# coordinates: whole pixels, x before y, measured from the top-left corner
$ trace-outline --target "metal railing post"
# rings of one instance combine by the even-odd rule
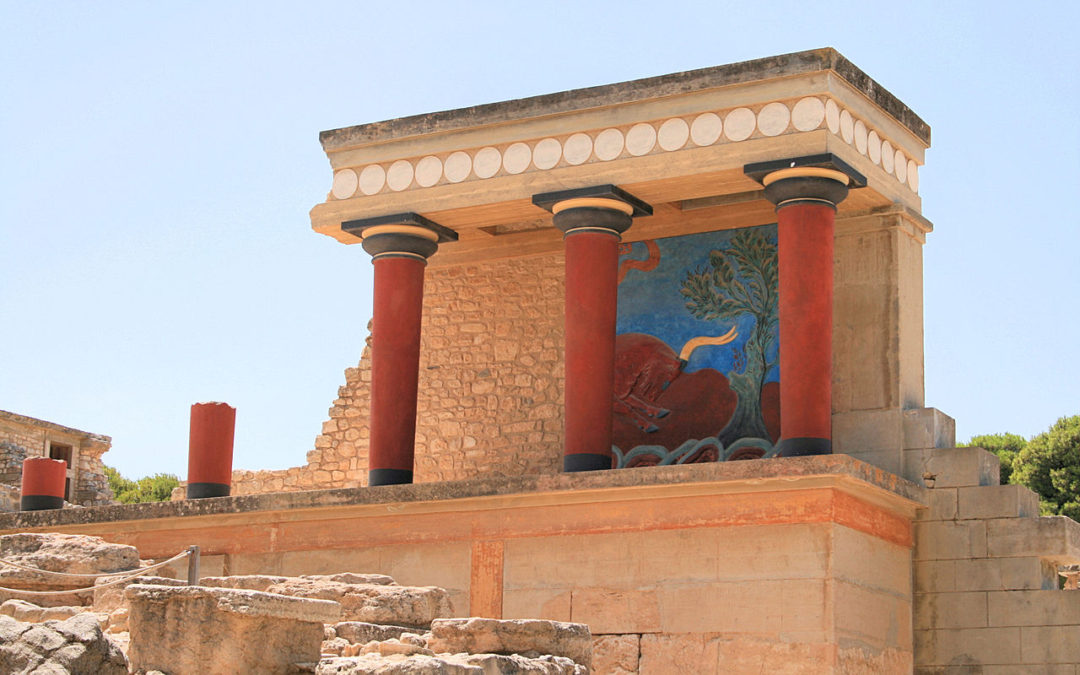
[[[197,545],[193,545],[188,548],[189,553],[187,583],[190,586],[198,585],[200,577],[200,547]]]

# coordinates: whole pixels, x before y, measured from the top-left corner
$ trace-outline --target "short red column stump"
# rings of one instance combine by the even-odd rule
[[[25,458],[22,467],[21,497],[20,506],[21,511],[61,509],[64,503],[67,462],[43,457]]]

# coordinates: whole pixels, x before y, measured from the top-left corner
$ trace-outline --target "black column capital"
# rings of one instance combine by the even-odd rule
[[[375,259],[386,257],[410,257],[425,260],[437,251],[438,244],[458,240],[458,233],[415,213],[408,212],[343,222],[341,226],[342,230],[361,238],[363,248]]]
[[[627,230],[635,217],[652,215],[652,206],[614,185],[606,184],[596,186],[538,194],[533,196],[533,204],[552,212],[554,225],[566,235],[585,231],[606,232],[618,235]]]
[[[744,166],[744,174],[765,186],[765,195],[778,209],[800,203],[817,203],[829,205],[833,208],[845,199],[850,189],[864,187],[866,183],[865,177],[845,162],[830,153],[749,164]]]

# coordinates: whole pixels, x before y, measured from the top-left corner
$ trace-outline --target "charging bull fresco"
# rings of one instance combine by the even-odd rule
[[[775,224],[624,244],[620,248],[614,400],[614,449],[616,467],[631,467],[771,457],[779,434],[779,345],[777,300],[778,270]]]

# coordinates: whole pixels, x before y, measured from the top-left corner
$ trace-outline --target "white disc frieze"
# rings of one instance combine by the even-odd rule
[[[854,121],[851,115],[847,110],[840,111],[839,124],[841,136],[845,142],[851,144],[854,139]]]
[[[840,133],[840,112],[836,103],[830,98],[825,105],[825,117],[828,128],[834,134]]]
[[[376,194],[382,190],[386,181],[386,173],[382,166],[377,164],[366,166],[359,175],[359,187],[362,193],[369,196]]]
[[[894,150],[890,142],[886,140],[881,144],[881,158],[882,168],[888,173],[893,174],[895,158]]]
[[[918,170],[918,164],[913,160],[909,160],[907,170],[907,182],[909,186],[913,191],[918,192],[919,183]]]
[[[693,122],[690,129],[690,136],[694,143],[699,146],[706,146],[711,145],[718,140],[723,130],[723,124],[721,118],[713,113],[709,112],[699,115]]]
[[[563,149],[563,156],[568,163],[574,165],[579,165],[587,161],[592,152],[592,141],[590,137],[583,133],[575,133],[565,141]]]
[[[626,149],[631,155],[640,156],[650,153],[655,146],[657,138],[657,133],[651,124],[643,123],[635,124],[627,133],[626,138]]]
[[[867,137],[867,153],[870,160],[875,164],[879,164],[881,160],[881,140],[876,131],[870,131]]]
[[[857,120],[854,125],[853,130],[855,148],[862,154],[867,154],[867,128],[862,120]]]
[[[449,182],[455,183],[459,183],[467,178],[472,169],[472,158],[466,153],[461,151],[457,151],[448,156],[444,164],[444,174]]]
[[[387,184],[393,191],[401,191],[409,187],[412,182],[414,173],[412,164],[406,160],[397,160],[388,169],[386,178]]]
[[[346,199],[352,196],[355,192],[358,186],[358,178],[356,172],[351,169],[343,169],[334,174],[331,192],[336,199]]]
[[[897,179],[902,183],[906,183],[907,177],[907,168],[908,166],[906,157],[901,150],[896,150],[895,155],[895,166],[894,173]]]
[[[689,125],[681,118],[674,118],[666,121],[661,125],[657,135],[657,139],[661,148],[666,151],[673,151],[682,148],[686,143],[689,137],[690,131]]]
[[[422,187],[430,187],[436,184],[442,176],[443,170],[443,166],[441,160],[435,156],[430,155],[424,157],[417,162],[415,173],[415,179],[418,185]]]
[[[511,145],[506,149],[503,155],[503,166],[508,173],[513,174],[517,174],[521,173],[527,169],[531,160],[531,151],[528,145],[519,142]]]
[[[538,169],[545,170],[553,168],[558,164],[562,155],[562,146],[555,138],[546,138],[537,143],[532,153],[532,162]]]
[[[599,133],[596,138],[594,145],[594,151],[597,157],[604,161],[609,161],[616,158],[622,153],[624,145],[624,140],[622,132],[617,129],[609,128]]]
[[[826,107],[819,98],[813,97],[808,97],[802,99],[796,103],[792,109],[791,118],[791,123],[797,130],[805,132],[817,129],[825,118],[826,114]]]
[[[741,141],[747,139],[752,135],[756,125],[756,116],[749,108],[738,108],[728,113],[724,122],[724,135],[731,141]]]
[[[473,172],[480,178],[485,179],[493,176],[500,170],[502,163],[502,157],[500,152],[495,148],[490,146],[481,149],[476,154],[473,160]]]
[[[786,131],[790,120],[790,111],[784,103],[774,102],[768,104],[762,108],[757,117],[757,125],[759,130],[766,136],[776,136]]]

